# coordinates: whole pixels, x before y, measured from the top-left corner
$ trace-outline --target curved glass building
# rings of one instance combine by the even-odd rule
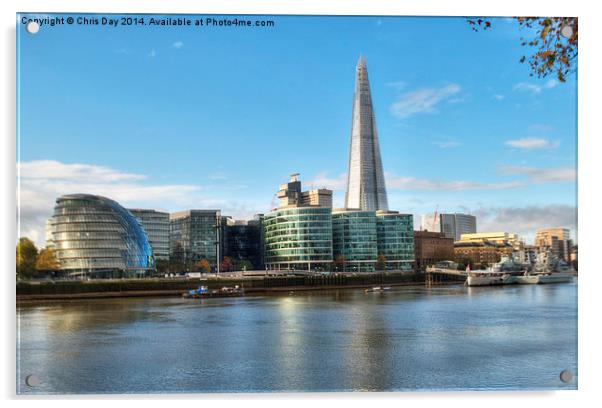
[[[266,266],[271,269],[311,270],[318,271],[329,270],[332,262],[332,224],[331,207],[309,206],[307,207],[290,207],[277,209],[265,215],[264,221]]]
[[[386,270],[394,270],[411,271],[414,259],[414,245],[413,216],[410,214],[401,214],[396,211],[376,211],[377,227],[378,255],[383,254],[386,259]]]
[[[345,209],[340,209],[332,212],[333,247],[334,267],[337,271],[348,272],[373,272],[375,269],[375,264],[377,260],[377,219],[374,211],[368,211]]]
[[[61,270],[71,276],[112,277],[139,277],[154,269],[154,259],[147,235],[137,218],[115,201],[100,196],[84,194],[64,195],[57,199],[52,222],[52,239]]]

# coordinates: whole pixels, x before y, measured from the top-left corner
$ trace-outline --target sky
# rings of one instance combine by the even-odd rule
[[[415,228],[419,228],[420,214],[464,212],[476,215],[478,232],[508,231],[531,241],[537,228],[567,226],[576,241],[577,79],[573,74],[562,84],[553,77],[530,77],[529,65],[519,63],[520,56],[533,51],[520,46],[522,33],[513,19],[493,18],[491,30],[474,32],[464,18],[422,17],[212,16],[216,19],[272,20],[273,27],[209,27],[66,25],[42,26],[37,34],[28,34],[18,18],[17,42],[18,164],[21,234],[44,246],[44,221],[51,216],[57,196],[73,193],[91,193],[111,197],[126,207],[151,208],[171,212],[186,209],[219,208],[223,214],[245,219],[274,208],[279,184],[287,181],[290,174],[298,172],[305,188],[333,188],[335,206],[343,206],[356,64],[361,53],[367,62],[390,209],[415,215]],[[130,16],[148,20],[153,16]]]

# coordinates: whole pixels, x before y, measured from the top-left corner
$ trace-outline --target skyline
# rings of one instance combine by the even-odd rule
[[[243,218],[269,210],[278,185],[296,171],[307,186],[333,188],[335,208],[343,205],[355,64],[360,53],[367,58],[390,209],[414,214],[415,226],[420,224],[420,214],[432,212],[438,204],[440,212],[468,212],[477,216],[479,230],[506,230],[532,240],[536,227],[567,226],[576,239],[575,211],[576,183],[576,77],[571,75],[563,85],[552,79],[529,78],[527,66],[517,63],[522,51],[515,23],[496,17],[492,31],[474,33],[462,18],[419,17],[273,17],[275,28],[253,31],[133,30],[71,27],[55,27],[29,37],[19,30],[20,134],[22,233],[39,243],[57,197],[69,193],[96,193],[114,199],[127,207],[153,208],[171,212],[188,208],[221,208],[223,214]]]

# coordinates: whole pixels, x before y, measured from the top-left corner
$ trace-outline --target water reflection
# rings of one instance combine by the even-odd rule
[[[471,288],[459,286],[399,287],[387,293],[365,293],[361,290],[298,292],[281,296],[195,300],[173,299],[127,299],[87,301],[19,308],[20,335],[19,391],[25,393],[189,392],[324,391],[446,389],[535,389],[576,388],[576,378],[568,385],[558,381],[558,372],[567,368],[576,373],[576,342],[577,338],[576,285],[530,285],[500,288]],[[36,373],[44,382],[36,389],[25,387],[23,381],[29,373]]]

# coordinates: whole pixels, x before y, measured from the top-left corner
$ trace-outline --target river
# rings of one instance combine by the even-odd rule
[[[220,392],[369,391],[436,390],[545,390],[577,388],[577,284],[551,284],[472,288],[459,285],[426,287],[395,287],[387,293],[365,293],[361,290],[298,292],[283,295],[216,299],[146,298],[90,300],[17,307],[17,392],[23,394]],[[574,374],[569,383],[560,382],[559,373],[566,369]],[[33,388],[25,384],[25,377],[32,374],[41,382]]]

